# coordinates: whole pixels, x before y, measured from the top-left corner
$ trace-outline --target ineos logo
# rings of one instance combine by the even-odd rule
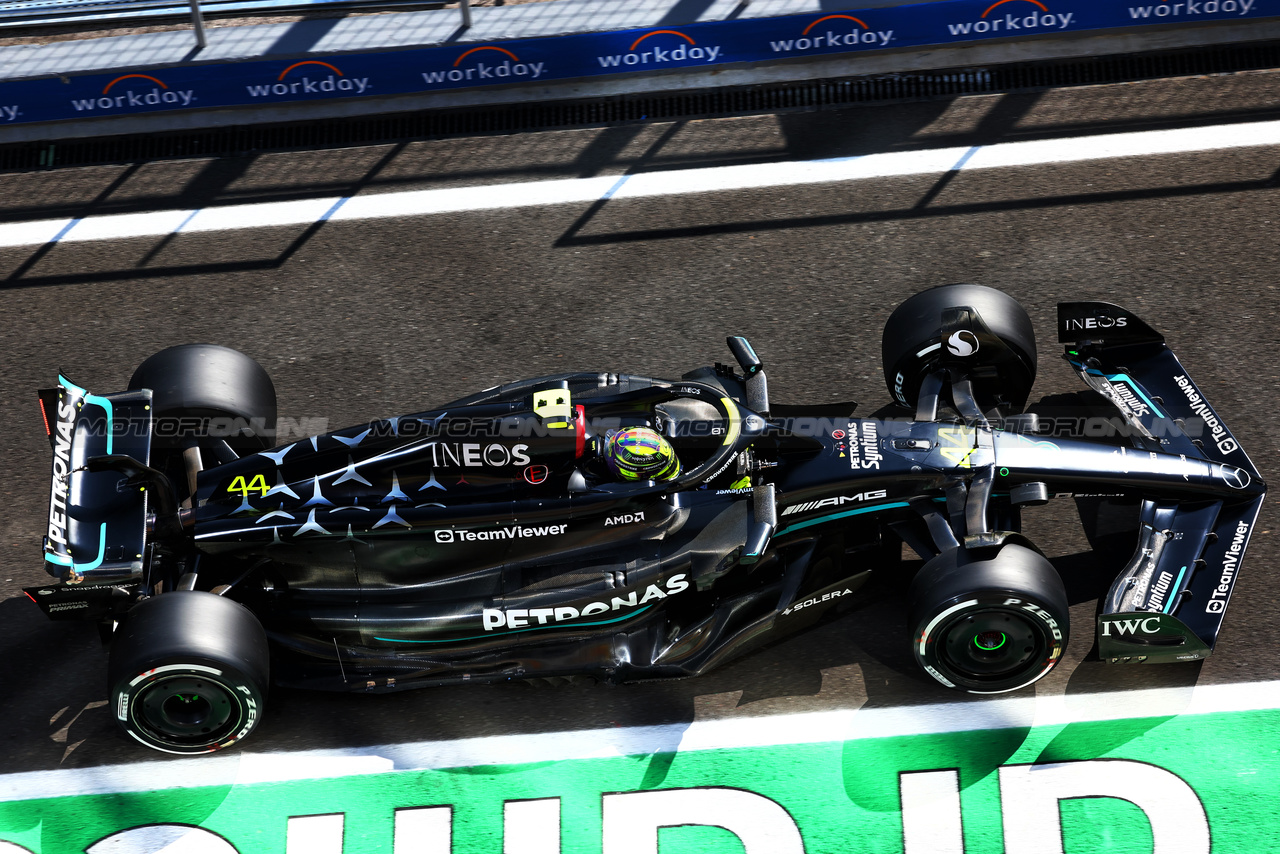
[[[954,333],[947,339],[947,349],[952,355],[963,358],[971,356],[979,350],[979,343],[975,334],[967,330],[962,330]]]

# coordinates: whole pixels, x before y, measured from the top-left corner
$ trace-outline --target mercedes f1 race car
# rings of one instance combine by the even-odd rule
[[[949,285],[916,294],[893,311],[883,332],[884,374],[898,417],[854,418],[853,405],[773,406],[761,361],[743,337],[727,339],[737,365],[700,368],[675,381],[615,373],[568,373],[510,383],[428,410],[274,446],[275,392],[263,368],[238,351],[206,344],[169,348],[142,362],[123,393],[93,394],[65,377],[39,394],[53,451],[52,491],[42,555],[56,582],[26,591],[50,618],[95,620],[109,643],[109,707],[124,731],[149,747],[173,753],[212,752],[243,740],[261,719],[269,683],[342,691],[383,691],[460,682],[588,676],[612,682],[696,675],[865,597],[879,578],[902,571],[903,542],[925,560],[910,585],[906,643],[924,672],[945,687],[978,693],[1006,692],[1032,684],[1056,667],[1068,642],[1068,602],[1060,574],[1020,529],[1021,509],[1063,497],[1097,496],[1126,511],[1134,550],[1097,609],[1098,653],[1109,662],[1153,663],[1202,660],[1214,647],[1266,488],[1247,455],[1158,333],[1127,309],[1098,301],[1059,304],[1058,335],[1067,359],[1118,430],[1100,439],[1060,437],[1025,407],[1036,371],[1036,343],[1027,313],[1006,294],[976,285]],[[616,430],[649,427],[671,443],[682,463],[674,479],[618,481],[600,461],[602,445]]]

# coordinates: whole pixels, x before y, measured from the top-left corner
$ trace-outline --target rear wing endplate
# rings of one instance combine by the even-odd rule
[[[50,502],[43,548],[46,570],[53,576],[71,582],[129,576],[141,573],[146,532],[147,502],[146,491],[115,471],[88,471],[87,461],[94,456],[127,455],[144,464],[148,463],[151,433],[151,390],[140,390],[97,396],[60,375],[57,388],[39,390],[40,401],[53,449]]]

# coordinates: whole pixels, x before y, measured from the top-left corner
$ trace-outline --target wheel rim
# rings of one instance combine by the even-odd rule
[[[1045,642],[1039,629],[1030,619],[1015,611],[990,608],[961,614],[938,633],[937,655],[944,669],[964,682],[990,684],[1014,678],[1039,666],[1045,656]]]
[[[134,702],[134,716],[141,729],[158,742],[171,747],[197,748],[218,743],[233,731],[242,716],[241,705],[234,693],[226,686],[207,677],[191,675],[176,675],[158,680],[143,690]]]

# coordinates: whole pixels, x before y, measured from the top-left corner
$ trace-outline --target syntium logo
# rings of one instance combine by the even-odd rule
[[[422,78],[428,84],[436,84],[466,82],[496,82],[538,79],[546,73],[545,62],[524,62],[511,50],[495,46],[481,46],[467,50],[456,59],[449,70],[422,72]]]
[[[1074,12],[1060,13],[1051,12],[1047,6],[1039,0],[998,0],[984,11],[977,21],[947,24],[951,36],[972,35],[1011,35],[1066,30],[1074,20]],[[1011,3],[1020,4],[1002,9],[996,9]]]
[[[894,30],[874,30],[860,18],[845,14],[834,14],[819,18],[805,27],[799,38],[771,41],[770,46],[773,52],[778,53],[835,50],[848,47],[885,47],[894,39]]]
[[[597,57],[600,67],[607,68],[630,66],[637,67],[649,67],[694,62],[713,62],[723,54],[720,45],[699,45],[693,38],[679,31],[662,29],[652,31],[637,38],[625,53]]]
[[[314,95],[321,96],[339,93],[362,94],[372,87],[368,77],[354,78],[345,74],[335,65],[317,60],[307,60],[292,64],[280,73],[275,83],[252,85],[246,87],[251,97]]]
[[[193,89],[173,90],[158,77],[142,74],[127,74],[118,77],[107,83],[99,97],[84,99],[72,99],[73,108],[78,111],[124,111],[131,108],[178,107],[188,106],[197,100]]]

